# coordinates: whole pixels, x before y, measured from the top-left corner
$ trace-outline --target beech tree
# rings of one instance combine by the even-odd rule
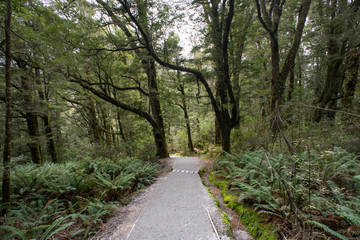
[[[142,22],[141,18],[143,18],[142,14],[144,14],[138,6],[125,0],[118,0],[119,3],[128,17],[130,24],[134,24],[134,30],[138,33],[137,38],[138,43],[147,50],[150,55],[158,64],[171,69],[193,74],[204,86],[209,97],[212,105],[218,122],[221,135],[221,143],[223,151],[230,152],[231,145],[230,140],[232,129],[239,124],[238,105],[234,93],[229,68],[229,57],[228,53],[229,47],[229,39],[231,27],[234,15],[234,0],[226,1],[210,1],[207,3],[210,9],[211,26],[212,30],[212,44],[215,49],[213,56],[213,60],[217,69],[216,92],[220,98],[217,100],[213,90],[201,71],[184,66],[176,65],[176,63],[170,63],[161,58],[154,48],[154,41],[148,33],[146,29],[146,25]]]
[[[284,97],[286,80],[290,72],[292,71],[297,53],[299,48],[303,31],[308,13],[310,9],[311,0],[305,0],[300,3],[297,24],[291,46],[285,58],[281,67],[281,57],[280,53],[281,47],[279,44],[279,27],[282,14],[286,1],[274,0],[268,2],[264,0],[255,0],[257,9],[258,18],[260,22],[269,35],[271,52],[271,77],[270,110],[272,114],[274,114],[281,109],[280,108],[284,101]]]
[[[356,27],[357,23],[356,16],[360,5],[360,1],[355,1],[350,4],[347,1],[336,0],[326,2],[324,6],[319,6],[325,10],[324,20],[327,24],[324,31],[327,37],[326,46],[325,67],[326,69],[324,85],[318,95],[314,103],[315,103],[318,108],[314,110],[313,119],[316,122],[320,122],[323,115],[323,109],[337,109],[337,100],[343,97],[343,104],[347,111],[351,109],[351,100],[356,84],[357,72],[359,59],[357,33],[353,31]],[[345,77],[346,69],[348,72],[349,76],[346,82],[344,94],[341,94]],[[328,118],[332,120],[335,118],[335,112],[332,111],[327,113]]]

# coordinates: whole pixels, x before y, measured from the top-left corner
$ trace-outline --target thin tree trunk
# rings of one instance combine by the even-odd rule
[[[294,92],[295,83],[295,79],[294,66],[293,66],[290,72],[289,85],[288,93],[287,97],[287,101],[291,101],[293,92]]]
[[[102,139],[100,134],[100,130],[99,123],[96,111],[95,102],[92,96],[90,95],[88,95],[89,101],[90,99],[89,112],[89,122],[90,128],[89,130],[92,137],[91,139],[93,143],[95,143],[100,144]]]
[[[113,146],[112,141],[111,127],[108,120],[109,114],[108,114],[106,109],[104,108],[103,104],[100,104],[99,107],[101,112],[103,125],[103,129],[106,131],[104,131],[106,143],[108,147],[112,147]]]
[[[191,132],[190,121],[187,110],[187,108],[188,107],[184,106],[184,116],[186,121],[186,125],[188,140],[188,147],[190,151],[190,152],[194,152],[194,148],[192,138]]]
[[[6,216],[10,208],[11,202],[11,174],[11,154],[12,150],[11,143],[12,138],[11,134],[12,120],[12,107],[11,84],[11,19],[12,11],[11,0],[6,0],[6,8],[5,31],[5,39],[6,47],[5,54],[6,58],[5,63],[5,80],[6,84],[5,91],[6,109],[5,132],[5,137],[3,155],[3,168],[2,201],[2,216]]]
[[[54,163],[58,162],[58,158],[56,148],[54,137],[50,121],[50,117],[47,110],[43,108],[43,113],[42,111],[41,115],[44,125],[47,142],[47,148],[48,152],[50,155],[53,163]],[[36,79],[36,80],[38,87],[38,92],[39,98],[43,101],[47,101],[42,87],[42,83],[40,80],[40,69],[35,69]]]
[[[188,139],[188,147],[189,151],[193,153],[194,152],[194,148],[192,138],[191,131],[190,122],[186,100],[185,90],[183,85],[180,85],[178,89],[181,92],[182,96],[182,105],[179,105],[183,111],[184,112],[184,116],[186,123],[186,127]],[[180,73],[178,70],[178,80],[180,80]]]
[[[117,114],[118,129],[120,133],[120,135],[123,141],[127,141],[127,138],[124,133],[123,128],[121,121],[121,119],[120,114],[118,109]]]

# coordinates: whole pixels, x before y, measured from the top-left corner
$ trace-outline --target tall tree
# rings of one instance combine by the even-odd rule
[[[5,63],[5,78],[6,86],[5,91],[6,109],[5,132],[5,137],[3,155],[3,172],[2,195],[2,216],[6,215],[10,207],[11,201],[11,183],[10,185],[11,177],[11,164],[11,155],[12,149],[11,144],[12,138],[11,134],[12,120],[12,106],[11,83],[11,25],[12,9],[11,0],[6,0],[6,8],[5,31],[5,42],[6,46],[5,55],[6,56]]]
[[[279,26],[284,6],[286,1],[274,0],[269,1],[261,0],[255,0],[257,8],[258,19],[268,34],[270,39],[271,57],[271,87],[270,110],[273,114],[280,109],[278,108],[283,104],[284,100],[285,86],[286,80],[293,67],[299,46],[300,46],[301,39],[307,16],[311,5],[311,0],[303,0],[299,8],[299,12],[297,20],[297,24],[291,47],[290,48],[286,56],[282,67],[280,67],[281,59],[279,39]]]
[[[138,19],[141,12],[130,2],[126,0],[119,0],[123,10],[127,15],[130,21],[135,26],[135,31],[139,33],[137,41],[141,46],[145,47],[156,62],[165,67],[193,74],[197,80],[202,83],[206,90],[218,121],[221,135],[221,143],[223,151],[230,152],[231,146],[230,138],[232,129],[239,124],[238,104],[236,104],[236,100],[233,89],[229,68],[229,57],[228,53],[230,32],[234,14],[234,0],[226,1],[210,1],[202,4],[208,4],[210,8],[211,18],[212,22],[210,27],[214,28],[212,35],[212,44],[215,49],[213,56],[213,60],[217,69],[216,88],[216,92],[220,98],[217,99],[209,83],[206,79],[201,71],[189,67],[176,65],[176,63],[170,63],[161,58],[159,54],[155,51],[154,42],[146,31],[146,26]]]
[[[325,2],[326,18],[325,32],[327,40],[326,43],[326,59],[325,64],[326,68],[325,83],[315,101],[315,103],[318,108],[314,110],[313,119],[316,122],[320,122],[323,116],[323,108],[333,109],[337,109],[337,101],[342,97],[342,87],[345,80],[345,72],[348,71],[349,77],[345,85],[345,90],[343,103],[345,108],[349,110],[349,100],[356,85],[356,79],[355,75],[358,61],[357,52],[359,42],[358,41],[358,33],[354,32],[358,23],[356,23],[356,18],[360,4],[358,0],[354,1],[350,4],[344,0],[334,0]],[[335,118],[335,112],[330,110],[327,114],[328,118],[332,120]],[[347,60],[349,64],[345,64]]]

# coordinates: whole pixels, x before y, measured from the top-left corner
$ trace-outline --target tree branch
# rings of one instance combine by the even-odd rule
[[[128,14],[131,20],[136,26],[140,33],[143,38],[145,46],[149,53],[154,59],[156,62],[163,66],[174,70],[178,70],[184,72],[190,73],[196,76],[196,77],[204,86],[208,94],[216,115],[220,122],[222,118],[214,96],[210,87],[201,72],[190,68],[174,65],[161,60],[154,50],[146,33],[140,24],[132,13],[129,7],[127,0],[118,0],[123,7],[125,12]],[[101,0],[96,0],[99,1]]]
[[[159,127],[156,122],[152,117],[151,115],[146,112],[128,105],[115,99],[108,95],[91,87],[91,86],[88,81],[82,79],[78,77],[75,79],[76,78],[69,79],[70,82],[74,82],[77,83],[85,89],[89,90],[91,92],[95,95],[104,100],[110,103],[123,109],[131,112],[147,120],[151,126],[155,129],[159,129]]]

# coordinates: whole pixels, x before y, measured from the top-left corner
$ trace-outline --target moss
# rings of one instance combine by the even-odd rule
[[[223,194],[224,201],[226,204],[231,203],[236,203],[238,198],[239,197],[233,196],[235,195],[226,194],[224,196]]]
[[[213,199],[216,203],[216,206],[218,210],[223,216],[223,221],[226,225],[227,226],[226,235],[233,239],[233,234],[229,216],[223,211],[221,210],[221,206],[220,202],[217,198],[211,191],[208,186],[207,186],[203,180],[202,181],[203,184],[207,190],[209,194]],[[209,177],[210,179],[210,176]]]
[[[226,224],[228,228],[226,232],[226,233],[229,237],[233,238],[233,232],[232,227],[230,221],[230,219],[227,213],[223,212],[223,219],[222,219],[225,224]]]
[[[209,176],[209,180],[215,184],[221,191],[222,195],[227,206],[235,211],[240,217],[242,224],[247,227],[247,230],[252,237],[259,240],[273,240],[278,239],[276,232],[277,232],[277,228],[271,224],[265,224],[266,219],[262,215],[255,211],[250,208],[247,208],[237,202],[238,197],[233,195],[229,193],[228,188],[228,182],[225,180],[221,180],[217,179],[212,173]],[[225,218],[222,220],[225,222]]]

